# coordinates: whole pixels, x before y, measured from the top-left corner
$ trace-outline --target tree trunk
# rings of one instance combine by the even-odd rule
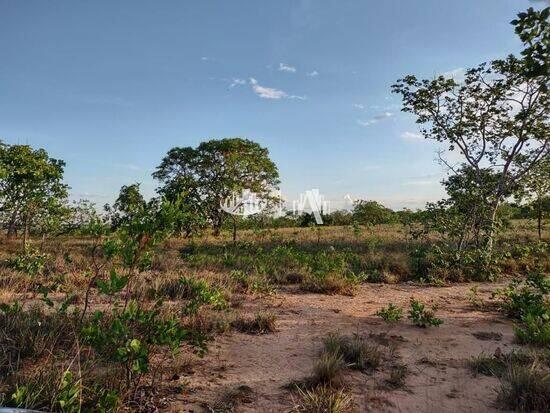
[[[498,209],[500,202],[500,200],[496,200],[493,205],[492,208],[490,226],[488,234],[487,247],[488,253],[492,253],[493,249],[495,232],[496,232],[496,224],[495,222]]]
[[[232,237],[233,243],[236,243],[237,237],[237,222],[235,216],[231,215],[232,219],[233,229],[232,233]]]
[[[542,199],[539,197],[537,204],[537,221],[538,237],[540,241],[542,238]]]
[[[29,224],[30,218],[28,213],[26,213],[25,216],[24,220],[23,239],[23,249],[26,250],[29,236]]]
[[[16,224],[17,216],[17,212],[13,212],[13,213],[8,224],[8,228],[7,235],[8,238],[13,238],[17,236],[17,228]]]

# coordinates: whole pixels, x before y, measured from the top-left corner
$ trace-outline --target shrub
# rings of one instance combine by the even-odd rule
[[[276,318],[275,314],[268,312],[260,312],[255,314],[252,318],[240,317],[234,320],[232,324],[234,328],[241,332],[251,334],[265,334],[276,331]]]
[[[381,359],[381,354],[377,346],[368,342],[367,339],[356,334],[351,337],[343,336],[336,334],[331,334],[324,339],[324,352],[341,356],[346,363],[351,367],[355,369],[362,370],[369,368],[376,368],[380,365]]]
[[[403,316],[403,309],[396,306],[392,303],[391,303],[385,308],[383,308],[376,313],[379,317],[381,317],[384,321],[392,323],[401,320]]]
[[[547,411],[550,404],[550,371],[533,364],[529,366],[525,366],[516,364],[509,365],[501,379],[501,387],[499,393],[499,400],[504,407],[521,411]]]
[[[517,340],[521,344],[531,344],[539,346],[550,346],[550,326],[549,313],[542,316],[537,316],[532,314],[528,314],[522,318],[522,323],[514,328]]]
[[[338,390],[324,385],[322,386],[318,386],[312,389],[307,389],[303,390],[298,388],[298,398],[291,412],[296,413],[345,413],[353,411],[353,398],[342,389]]]
[[[32,276],[38,275],[42,273],[46,265],[47,260],[50,259],[48,255],[37,250],[31,247],[27,246],[24,251],[24,252],[16,256],[16,257],[9,261],[9,265],[15,270],[23,272]]]
[[[305,277],[300,287],[304,291],[325,294],[338,294],[350,296],[354,294],[356,283],[348,278],[334,274],[327,274],[329,275],[319,276],[309,275]]]
[[[425,328],[429,326],[437,326],[442,325],[443,321],[435,316],[436,307],[433,305],[431,309],[426,308],[425,304],[418,301],[411,297],[410,303],[411,309],[409,310],[409,314],[408,318],[412,320],[415,325],[420,327]]]
[[[309,383],[312,385],[317,385],[321,384],[328,385],[339,384],[341,379],[341,373],[345,366],[343,358],[340,354],[334,353],[324,352],[314,364],[313,373]]]
[[[519,321],[515,328],[516,339],[523,344],[532,344],[542,346],[548,346],[550,343],[550,305],[547,297],[550,290],[550,282],[540,267],[539,269],[528,274],[525,280],[513,280],[505,289],[497,291],[494,295],[502,297],[501,307],[507,312],[507,315]]]
[[[184,314],[195,314],[202,305],[210,305],[216,309],[222,309],[226,307],[227,303],[220,289],[213,287],[205,280],[199,280],[191,278],[181,277],[179,282],[183,288],[183,296],[189,300],[183,310]]]

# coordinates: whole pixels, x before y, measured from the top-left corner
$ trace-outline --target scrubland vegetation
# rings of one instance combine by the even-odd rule
[[[548,114],[548,10],[522,13],[513,24],[526,47],[521,57],[511,57],[469,70],[463,84],[442,77],[421,81],[410,75],[397,82],[393,90],[403,97],[404,110],[415,114],[426,138],[437,139],[462,154],[464,163],[448,166],[451,174],[443,182],[448,197],[419,211],[394,211],[371,200],[356,201],[353,210],[323,215],[325,226],[316,226],[310,213],[274,217],[270,210],[280,175],[267,150],[253,141],[237,138],[217,140],[170,150],[153,175],[159,182],[158,196],[146,201],[137,183],[122,187],[117,201],[101,210],[88,202],[68,203],[68,186],[63,183],[64,161],[50,158],[45,150],[22,145],[0,145],[0,214],[4,225],[0,253],[0,405],[56,412],[183,411],[201,408],[207,411],[250,411],[341,412],[392,407],[413,411],[419,407],[391,404],[416,386],[425,369],[442,370],[435,346],[429,356],[413,358],[436,334],[443,334],[442,351],[456,350],[461,363],[448,367],[469,373],[468,380],[490,379],[495,396],[479,405],[529,411],[548,411],[550,388],[550,334],[548,206],[549,158]],[[260,349],[279,348],[270,366],[286,379],[275,387],[259,383],[250,371],[231,382],[235,387],[214,388],[216,398],[204,387],[247,363],[246,344],[252,342]],[[250,189],[266,200],[266,212],[246,218],[225,213],[220,206],[234,191]],[[474,354],[453,341],[461,328],[476,340],[502,344],[490,354]],[[215,372],[212,347],[221,353],[236,343],[237,351]],[[259,352],[254,360],[261,364],[273,355]],[[469,399],[452,388],[445,397]],[[491,331],[477,331],[478,322]],[[269,405],[256,405],[263,396]]]

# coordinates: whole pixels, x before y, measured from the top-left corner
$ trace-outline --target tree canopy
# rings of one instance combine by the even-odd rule
[[[7,226],[9,235],[14,235],[20,227],[24,231],[24,244],[32,225],[50,226],[55,217],[66,213],[66,202],[68,194],[68,186],[63,183],[64,161],[51,158],[44,149],[34,149],[27,145],[12,145],[0,144],[0,212]]]
[[[159,194],[171,200],[181,196],[188,207],[206,218],[217,231],[222,227],[225,213],[221,209],[220,204],[234,193],[239,193],[243,190],[247,189],[261,197],[269,197],[272,191],[278,187],[279,181],[279,174],[275,163],[270,159],[268,150],[257,143],[247,139],[234,138],[212,140],[199,144],[196,148],[190,147],[177,147],[170,150],[162,161],[153,175],[161,184],[158,190]]]

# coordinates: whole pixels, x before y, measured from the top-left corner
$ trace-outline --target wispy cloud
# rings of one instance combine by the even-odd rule
[[[460,67],[442,73],[440,74],[446,78],[451,78],[455,80],[456,82],[460,83],[464,81],[466,73],[466,69],[462,67]]]
[[[365,108],[366,107],[362,104],[353,104],[353,107],[357,109],[364,110]]]
[[[400,135],[403,140],[410,141],[418,142],[420,141],[424,141],[424,138],[422,134],[408,131],[405,131]]]
[[[246,80],[242,79],[241,79],[236,78],[232,79],[230,84],[229,87],[229,88],[233,88],[233,87],[241,85],[245,85],[246,84]]]
[[[277,70],[287,72],[294,73],[296,72],[296,68],[293,66],[283,63],[279,63],[279,69]]]
[[[390,118],[394,115],[393,114],[392,112],[383,112],[383,113],[373,116],[371,119],[367,120],[358,120],[357,123],[361,126],[369,126],[371,125]]]
[[[313,70],[313,71],[306,73],[306,76],[313,77],[318,76],[319,74],[317,70]]]
[[[211,59],[209,57],[203,56],[199,59],[201,59],[201,61],[210,61]]]
[[[266,99],[280,99],[284,98],[288,99],[305,100],[308,98],[306,96],[290,95],[284,91],[269,87],[261,86],[255,78],[250,78],[249,81],[251,86],[254,93],[260,97]]]
[[[287,97],[288,95],[286,92],[273,88],[266,87],[259,85],[258,81],[254,78],[250,78],[250,82],[252,89],[259,97],[267,99],[279,99]]]

